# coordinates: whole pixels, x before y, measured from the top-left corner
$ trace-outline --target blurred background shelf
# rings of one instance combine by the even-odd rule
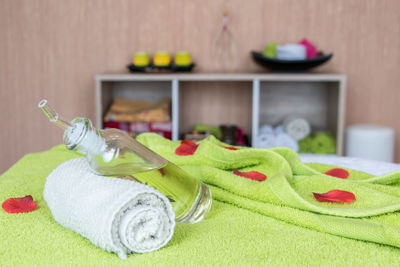
[[[313,130],[328,130],[336,134],[337,148],[337,154],[342,156],[343,152],[346,76],[341,74],[318,73],[282,74],[196,73],[186,74],[103,74],[95,76],[96,84],[96,123],[101,129],[104,125],[103,116],[115,97],[156,102],[164,98],[171,98],[171,104],[172,139],[177,140],[181,138],[183,133],[192,130],[195,123],[202,123],[212,125],[233,124],[243,128],[245,132],[251,139],[251,144],[254,148],[259,127],[264,124],[276,125],[283,120],[285,116],[295,113],[307,119],[310,123]]]

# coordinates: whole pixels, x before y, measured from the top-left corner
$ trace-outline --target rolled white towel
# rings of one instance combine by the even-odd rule
[[[43,194],[45,200],[55,220],[61,225],[87,238],[95,245],[106,251],[116,253],[122,259],[126,259],[128,254],[149,252],[157,250],[166,245],[172,237],[175,225],[175,216],[171,205],[167,198],[155,189],[134,181],[96,175],[92,173],[86,159],[82,157],[69,160],[58,166],[47,178]]]
[[[299,148],[297,141],[286,133],[282,132],[283,133],[276,134],[275,137],[276,146],[279,147],[286,147],[291,149],[295,151],[296,152],[298,152]]]
[[[284,60],[302,60],[306,59],[306,50],[305,46],[298,44],[288,44],[281,46],[277,46],[277,59]]]
[[[267,125],[262,125],[259,130],[259,134],[269,133],[273,133],[274,132],[274,128],[270,125],[266,124]]]
[[[257,136],[257,145],[255,145],[259,148],[269,148],[276,147],[275,134],[273,133],[262,133]]]
[[[310,134],[311,130],[310,124],[309,124],[307,120],[301,117],[299,117],[295,115],[291,115],[286,118],[283,122],[283,126],[286,133],[288,134],[296,140],[300,140],[306,137]]]
[[[283,125],[279,125],[274,128],[274,133],[276,134],[285,133],[285,131]]]

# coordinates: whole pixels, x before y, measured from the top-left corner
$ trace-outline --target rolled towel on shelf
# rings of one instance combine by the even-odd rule
[[[317,57],[317,49],[310,41],[305,38],[304,38],[298,43],[304,46],[306,50],[306,55],[307,59],[313,58]]]
[[[276,147],[275,133],[262,133],[257,136],[257,143],[256,147],[261,148],[269,148]]]
[[[298,141],[299,149],[299,153],[312,153],[311,148],[312,141],[313,139],[312,135],[310,135]]]
[[[291,149],[297,152],[299,151],[299,147],[297,141],[287,134],[283,132],[283,133],[276,134],[275,137],[276,147],[286,147]]]
[[[284,129],[283,125],[279,125],[274,128],[274,133],[277,134],[286,133]]]
[[[85,237],[95,245],[106,251],[116,253],[122,259],[126,259],[129,253],[143,253],[158,250],[167,244],[173,236],[175,224],[175,216],[171,205],[168,199],[158,191],[141,183],[128,180],[101,176],[92,173],[86,159],[82,157],[66,161],[53,170],[47,178],[43,194],[45,200],[55,220],[61,225]]]
[[[270,133],[274,133],[274,129],[273,126],[266,124],[267,125],[262,125],[259,130],[259,134]]]
[[[288,134],[296,140],[300,140],[306,137],[310,134],[311,130],[310,124],[309,124],[307,120],[303,118],[296,115],[291,115],[287,117],[286,117],[283,122],[283,126],[286,133]]]
[[[320,131],[322,132],[317,132],[313,134],[313,137],[311,143],[311,150],[313,153],[320,154],[332,154],[336,153],[336,142],[335,138],[332,133],[328,132],[324,132]]]
[[[299,44],[285,44],[287,45],[277,46],[277,53],[276,55],[277,59],[284,60],[302,60],[306,59],[306,49],[303,45]]]

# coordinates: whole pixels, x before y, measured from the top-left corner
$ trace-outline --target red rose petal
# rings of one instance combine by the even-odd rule
[[[195,144],[193,141],[189,140],[183,140],[182,142],[181,140],[181,145],[175,150],[175,154],[177,155],[184,156],[188,155],[192,155],[194,154],[196,150],[199,145]]]
[[[263,181],[267,179],[267,176],[261,173],[256,171],[242,172],[241,172],[237,170],[233,170],[233,173],[236,175],[253,180],[258,181]]]
[[[355,195],[353,193],[345,191],[339,190],[332,190],[328,192],[320,194],[318,193],[313,193],[313,194],[316,199],[317,200],[321,202],[351,202],[356,199]]]
[[[330,170],[326,172],[325,173],[325,174],[335,177],[343,179],[347,179],[349,175],[349,172],[347,170],[339,168],[335,168]]]
[[[239,150],[236,148],[231,146],[227,147],[229,146],[221,146],[224,148],[230,150]]]
[[[37,208],[37,203],[34,202],[32,197],[31,195],[27,195],[27,196],[19,198],[10,198],[6,200],[2,203],[2,208],[8,213],[19,213],[32,211]]]
[[[196,146],[196,143],[191,140],[182,140],[181,143],[184,144],[191,146]]]
[[[165,176],[165,172],[163,168],[159,169],[158,170],[162,176]]]

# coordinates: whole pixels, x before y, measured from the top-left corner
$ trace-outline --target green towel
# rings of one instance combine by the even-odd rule
[[[312,141],[313,140],[312,135],[310,135],[298,141],[299,149],[299,153],[312,153],[311,149],[311,145]]]
[[[389,266],[397,263],[400,256],[400,219],[397,211],[400,207],[400,171],[377,177],[350,170],[350,177],[345,180],[321,174],[334,167],[320,164],[302,165],[296,153],[286,148],[267,149],[239,148],[235,150],[226,149],[224,144],[212,137],[202,140],[193,156],[178,156],[173,153],[181,142],[172,142],[153,134],[141,134],[138,140],[208,184],[212,191],[214,200],[212,209],[204,221],[194,225],[178,224],[173,238],[167,246],[153,253],[130,255],[126,261],[122,261],[113,254],[101,250],[79,235],[62,227],[55,222],[42,197],[45,178],[61,162],[81,155],[66,151],[61,145],[45,152],[27,155],[0,177],[0,203],[8,198],[31,194],[40,207],[33,212],[21,214],[8,214],[0,209],[0,261],[2,266],[18,266],[34,264],[38,266],[122,266],[127,265],[150,266],[232,266],[297,265],[301,266],[332,265],[374,265]],[[339,189],[353,192],[358,199],[351,203],[339,204],[316,202],[311,192],[326,192],[332,189]],[[269,177],[263,182],[253,181],[233,174],[234,168],[240,172],[257,171]]]
[[[222,131],[220,127],[207,125],[198,123],[197,125],[196,123],[194,130],[201,131],[209,132],[217,138],[220,139],[222,138]]]
[[[263,51],[263,56],[271,58],[276,58],[277,50],[277,43],[275,42],[271,42],[267,44]]]
[[[336,142],[334,136],[329,132],[317,132],[313,134],[313,136],[311,144],[311,150],[313,153],[320,154],[332,154],[336,153]]]
[[[298,225],[337,235],[400,247],[400,228],[390,222],[400,208],[400,188],[384,185],[400,178],[400,172],[375,178],[360,179],[356,176],[348,179],[342,179],[322,174],[316,170],[301,163],[296,153],[287,148],[263,149],[254,149],[246,148],[234,151],[223,148],[224,144],[211,136],[201,142],[193,156],[179,156],[173,153],[180,142],[173,142],[153,134],[146,134],[138,137],[138,140],[153,150],[180,166],[212,187],[212,192],[217,200],[223,201]],[[321,203],[314,199],[313,192],[324,193],[336,189],[348,191],[356,195],[357,200],[352,203]],[[242,172],[256,171],[265,175],[269,178],[264,182],[258,182],[243,178],[234,174],[233,169]],[[382,217],[391,219],[382,221]]]
[[[299,153],[306,153],[327,154],[335,154],[336,152],[336,142],[335,138],[331,132],[318,131],[310,135],[303,139],[298,141],[299,147]]]

